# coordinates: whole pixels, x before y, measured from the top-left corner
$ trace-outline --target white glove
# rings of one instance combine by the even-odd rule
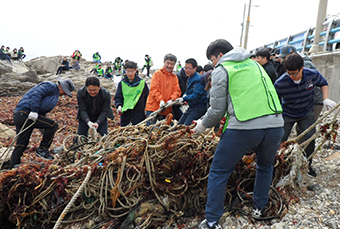
[[[172,106],[173,102],[173,100],[168,100],[165,105],[168,106],[166,107]]]
[[[166,104],[165,103],[163,100],[161,101],[159,106],[162,107]]]
[[[122,113],[121,110],[122,112],[122,107],[120,106],[118,106],[117,111],[118,114],[121,115],[122,115]]]
[[[181,97],[175,100],[177,101],[181,104],[184,103],[184,99]]]
[[[203,126],[201,122],[203,121],[199,119],[200,120],[196,120],[192,122],[197,124],[196,125],[193,130],[194,133],[203,133],[205,131],[206,127]]]
[[[334,108],[336,106],[336,102],[333,101],[327,98],[328,99],[323,100],[323,104],[327,109],[328,110]]]
[[[90,127],[88,128],[92,128],[97,129],[98,128],[98,124],[90,121],[86,124]]]
[[[34,121],[36,121],[38,117],[38,113],[36,112],[30,112],[28,116],[28,119],[30,119]]]

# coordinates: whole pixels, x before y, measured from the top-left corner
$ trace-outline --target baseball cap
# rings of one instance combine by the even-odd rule
[[[281,50],[280,54],[276,57],[278,58],[282,58],[291,53],[297,52],[296,47],[292,45],[286,45],[282,47]]]
[[[60,84],[62,88],[65,93],[70,97],[72,97],[72,93],[70,92],[74,91],[75,87],[73,81],[70,79],[63,79],[59,78],[58,80],[59,86]]]

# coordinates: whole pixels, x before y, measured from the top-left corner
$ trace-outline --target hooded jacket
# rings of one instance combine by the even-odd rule
[[[211,81],[212,85],[210,92],[210,106],[203,119],[202,123],[204,127],[209,128],[214,126],[221,119],[225,116],[226,112],[228,112],[229,116],[228,126],[227,129],[249,130],[252,129],[262,129],[283,127],[284,123],[283,119],[281,114],[276,114],[264,116],[245,121],[239,121],[236,119],[231,99],[228,88],[228,72],[221,64],[227,61],[233,61],[240,62],[250,57],[250,53],[242,48],[235,48],[222,56],[218,62],[215,69],[212,73]],[[254,72],[254,74],[261,74],[259,70],[259,72]],[[256,102],[256,98],[254,98],[254,102]]]

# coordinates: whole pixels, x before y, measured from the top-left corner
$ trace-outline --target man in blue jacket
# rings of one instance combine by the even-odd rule
[[[204,115],[207,109],[207,101],[208,103],[207,93],[204,89],[204,87],[201,81],[201,76],[196,72],[197,64],[196,59],[191,58],[185,61],[185,73],[188,77],[187,86],[186,91],[183,97],[177,99],[180,103],[187,102],[189,107],[186,111],[181,117],[178,124],[190,125],[194,120],[198,119]]]
[[[17,135],[19,134],[14,151],[11,156],[10,163],[10,168],[20,164],[21,157],[27,146],[32,132],[34,128],[43,129],[43,138],[38,149],[37,148],[36,155],[48,160],[53,160],[54,158],[49,152],[49,147],[51,146],[54,135],[58,128],[58,124],[57,121],[47,118],[46,114],[52,110],[56,105],[59,99],[59,96],[64,95],[72,96],[71,92],[75,89],[74,85],[71,79],[59,79],[58,84],[48,81],[43,82],[30,89],[22,98],[17,105],[13,116]],[[21,132],[22,130],[26,131]]]

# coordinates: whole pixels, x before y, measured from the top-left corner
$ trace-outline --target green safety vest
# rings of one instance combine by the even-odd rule
[[[95,60],[99,60],[99,55],[95,54],[94,55],[93,59]]]
[[[139,83],[138,86],[132,87],[125,82],[123,81],[121,81],[122,91],[124,102],[122,109],[122,113],[130,109],[134,109],[135,106],[139,100],[140,97],[143,91],[145,84],[145,80],[142,79]]]
[[[112,68],[108,68],[108,72],[110,73],[114,71],[113,70]]]
[[[97,71],[98,75],[103,76],[104,72],[103,68],[101,69],[97,68]]]
[[[182,67],[181,65],[177,65],[177,71],[180,71]]]
[[[236,119],[240,121],[246,121],[268,115],[282,113],[282,109],[279,98],[269,76],[266,72],[257,62],[250,59],[245,60],[240,62],[228,61],[221,64],[228,71],[228,86],[229,92],[233,106]],[[225,125],[223,131],[226,129],[228,122],[229,116],[227,113],[227,120]],[[259,71],[261,72],[261,77],[257,74],[252,74]]]

